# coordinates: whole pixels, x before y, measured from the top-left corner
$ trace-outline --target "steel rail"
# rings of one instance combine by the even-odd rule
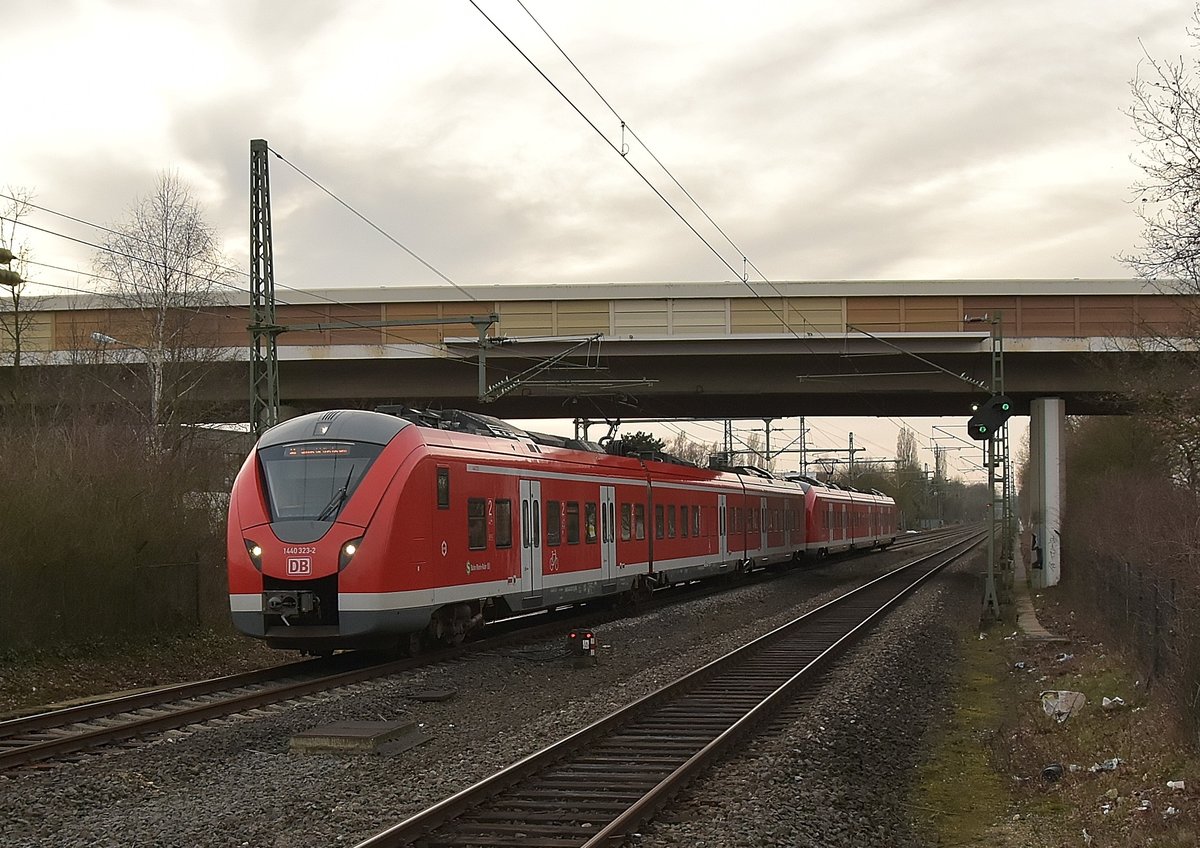
[[[121,724],[91,728],[83,721],[83,729],[71,730],[72,725],[55,727],[48,732],[64,734],[47,740],[24,742],[12,736],[0,741],[0,745],[18,741],[19,746],[0,751],[0,770],[11,768],[153,733],[200,723],[244,711],[391,674],[422,664],[447,658],[444,654],[458,654],[455,650],[415,659],[398,660],[298,681],[284,682],[277,686],[265,686],[257,691],[248,693],[230,692],[230,697],[192,705],[178,701],[156,703],[153,708],[167,711],[150,717],[121,711],[101,718],[106,721],[129,719]],[[145,710],[151,708],[144,704],[138,709]]]
[[[154,733],[200,723],[244,711],[419,668],[512,643],[559,635],[564,629],[584,623],[594,624],[624,616],[617,612],[598,620],[594,609],[568,609],[566,615],[551,613],[532,626],[510,619],[494,622],[500,631],[482,639],[412,657],[378,662],[365,653],[347,654],[343,661],[368,664],[332,674],[320,674],[320,666],[329,660],[309,660],[231,676],[171,686],[0,722],[0,771]],[[704,591],[662,594],[648,609],[656,609],[704,596]],[[88,722],[122,720],[120,725],[88,726]],[[188,704],[189,699],[218,696],[202,704]],[[287,680],[310,669],[315,675],[299,680]],[[248,686],[261,687],[252,693],[235,691]],[[137,715],[138,711],[159,711],[158,715]]]
[[[982,535],[975,534],[892,571],[784,625],[545,748],[359,843],[355,848],[393,848],[404,845],[601,846],[626,835],[713,760],[788,701],[892,607],[951,562],[981,543]],[[856,612],[848,623],[836,620],[846,610]],[[948,559],[929,565],[933,560],[958,548]],[[765,693],[753,694],[754,685],[767,686]],[[912,580],[913,569],[926,569]]]
[[[284,677],[321,671],[329,663],[323,659],[311,659],[213,678],[149,688],[123,695],[97,697],[87,702],[0,720],[0,740],[22,734],[86,721],[161,704],[165,701],[182,700],[246,686],[255,685]]]
[[[572,610],[565,616],[551,616],[552,620],[501,632],[491,637],[415,657],[379,662],[354,654],[340,655],[333,659],[357,665],[352,669],[326,675],[329,659],[309,660],[217,678],[172,685],[0,721],[0,771],[158,732],[196,724],[237,713],[453,659],[475,651],[490,650],[507,642],[542,638],[584,621],[593,625],[624,616],[618,613],[597,620],[594,609]],[[724,590],[699,584],[696,591],[677,586],[660,595],[648,609],[657,609]],[[197,698],[210,698],[203,703],[189,704]],[[259,687],[253,692],[237,692],[247,687]],[[494,623],[500,628],[506,628],[505,620]],[[103,720],[104,726],[88,726]],[[288,679],[301,674],[301,680]]]

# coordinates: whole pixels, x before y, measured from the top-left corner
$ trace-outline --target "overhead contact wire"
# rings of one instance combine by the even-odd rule
[[[8,221],[33,230],[80,244],[93,249],[136,261],[140,261],[165,270],[169,270],[167,263],[141,257],[80,238],[0,215],[0,220]],[[397,342],[428,348],[445,360],[444,350],[436,345],[410,338],[388,328],[369,327],[350,320],[345,320],[355,329],[377,330]],[[126,236],[120,232],[86,220],[30,203],[30,207],[115,235]],[[115,295],[110,292],[79,289],[67,286],[39,281],[29,281],[33,284],[115,300]],[[29,264],[82,275],[92,279],[114,282],[118,281],[88,272],[30,260],[24,260]],[[337,307],[356,308],[352,305],[312,291],[308,291],[289,286],[277,284],[279,288],[315,297]],[[246,293],[234,284],[201,275],[193,275],[198,279],[241,294]],[[288,306],[309,311],[316,317],[323,317],[311,305],[279,301],[279,305]],[[249,277],[249,273],[218,264],[216,267]],[[464,358],[450,356],[447,360],[475,367]],[[132,240],[153,247],[162,247],[133,235]],[[199,314],[221,317],[218,313],[198,309]],[[497,370],[507,373],[512,373],[510,369],[497,366]],[[179,255],[179,251],[168,248],[169,252]],[[0,197],[9,197],[1,193]]]
[[[331,198],[380,234],[407,253],[411,257],[469,299],[473,301],[478,301],[477,297],[461,286],[372,221],[340,197],[293,163],[273,148],[267,147],[274,155]]]
[[[784,296],[775,285],[746,255],[745,251],[737,245],[718,223],[711,217],[707,211],[638,135],[635,130],[631,127],[597,88],[583,71],[526,6],[521,0],[516,2],[577,73],[619,122],[623,130],[628,132],[675,185],[688,199],[703,216],[741,257],[746,264],[753,269],[772,290],[781,300]],[[762,302],[770,309],[770,304],[766,304],[750,285],[744,273],[739,276],[742,283]],[[802,320],[824,339],[824,335],[819,328],[805,317],[801,315]],[[783,325],[791,329],[789,325],[772,309],[772,313],[780,320]],[[737,274],[737,270],[730,268]],[[626,158],[622,152],[622,157]],[[794,335],[799,335],[792,331]]]
[[[113,248],[108,247],[71,235],[54,230],[41,227],[31,223],[0,215],[0,221],[8,221],[48,235],[52,235],[68,241],[72,241],[99,251],[112,254],[127,259],[139,261],[168,270],[167,264],[153,259],[148,259]],[[429,342],[421,342],[417,339],[408,337],[386,327],[371,327],[348,319],[346,323],[351,325],[348,329],[370,330],[382,332],[384,336],[396,339],[394,343],[412,344],[422,348],[427,348],[437,354],[439,358],[469,366],[474,367],[473,363],[459,356],[444,357],[445,351],[437,345]],[[110,300],[115,299],[115,295],[109,291],[100,291],[75,288],[57,283],[49,283],[42,281],[28,281],[33,284],[64,291],[70,291],[77,294],[83,294]],[[106,282],[120,282],[113,278],[100,276],[90,272],[59,265],[53,265],[30,259],[25,259],[26,263],[69,273],[73,273]],[[42,211],[99,229],[115,235],[124,235],[118,231],[106,228],[99,224],[89,222],[79,218],[37,206]],[[299,294],[307,294],[329,302],[331,306],[340,306],[354,309],[353,303],[335,300],[327,296],[283,285],[283,288]],[[198,279],[243,294],[242,290],[232,283],[227,283],[218,279],[196,275],[191,275]],[[314,316],[318,318],[322,317],[314,308],[303,303],[291,303],[283,301],[280,306],[288,306],[312,312]],[[197,313],[225,320],[236,320],[233,316],[210,311],[210,309],[198,309]],[[493,366],[497,371],[507,374],[513,373],[510,368],[505,368],[501,366]],[[133,239],[154,247],[151,242],[140,239],[134,235]],[[223,270],[234,270],[227,267]],[[175,254],[179,251],[169,251]]]

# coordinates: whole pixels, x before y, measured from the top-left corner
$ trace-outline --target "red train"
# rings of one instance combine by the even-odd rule
[[[806,479],[784,480],[754,468],[715,469],[621,454],[619,441],[606,451],[592,444],[527,433],[490,417],[459,412],[419,413],[401,408],[398,414],[349,410],[315,413],[286,421],[266,432],[245,462],[233,485],[226,536],[232,616],[239,630],[276,647],[321,653],[340,648],[397,645],[415,638],[454,642],[483,621],[547,607],[647,591],[664,585],[849,549],[887,546],[896,539],[896,505],[886,495],[826,487]]]

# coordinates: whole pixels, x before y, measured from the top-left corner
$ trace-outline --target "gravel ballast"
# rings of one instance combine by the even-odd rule
[[[601,659],[596,667],[577,669],[560,657],[566,640],[501,650],[328,694],[310,697],[260,715],[235,718],[61,763],[0,774],[0,844],[11,846],[304,846],[351,845],[519,759],[834,596],[833,586],[852,574],[861,582],[880,573],[901,555],[891,552],[794,572],[600,627]],[[940,722],[958,634],[977,623],[978,580],[957,572],[938,578],[857,648],[796,723],[719,766],[634,841],[642,846],[918,845],[904,800],[923,735]],[[393,756],[290,753],[291,734],[337,721],[417,720],[430,738],[425,744]],[[428,689],[455,689],[458,695],[443,703],[416,702],[412,696]]]

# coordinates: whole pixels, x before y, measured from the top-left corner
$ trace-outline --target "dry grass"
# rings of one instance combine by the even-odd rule
[[[934,743],[915,803],[928,809],[923,816],[931,844],[1009,846],[1106,846],[1153,845],[1174,848],[1200,845],[1200,759],[1185,739],[1175,700],[1163,687],[1146,687],[1125,658],[1090,636],[1059,589],[1038,598],[1039,616],[1047,628],[1070,639],[1065,642],[1041,642],[1012,637],[1012,627],[997,626],[986,632],[987,638],[966,645],[954,717]],[[1060,723],[1044,714],[1039,693],[1055,688],[1082,692],[1088,699],[1081,712]],[[1103,697],[1121,697],[1127,706],[1107,711],[1101,705]],[[1042,778],[1044,768],[1062,766],[1062,778],[1052,782]],[[1113,771],[1092,769],[1115,757],[1122,761]],[[1184,780],[1184,791],[1167,788],[1167,781]]]
[[[260,642],[237,634],[230,627],[178,637],[156,637],[110,642],[98,641],[90,644],[13,655],[0,659],[0,715],[29,711],[37,707],[118,692],[219,676],[294,660],[295,654],[270,650]]]

